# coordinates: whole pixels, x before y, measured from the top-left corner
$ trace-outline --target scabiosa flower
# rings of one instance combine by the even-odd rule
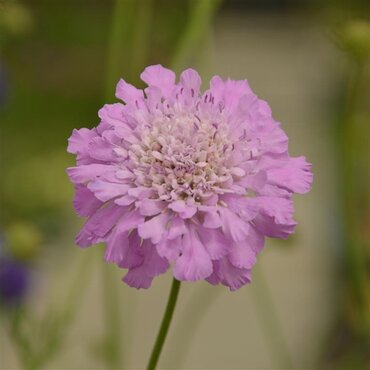
[[[311,167],[304,157],[290,157],[288,153],[288,138],[272,116],[268,104],[256,97],[246,81],[223,80],[217,76],[211,78],[210,87],[205,93],[200,92],[201,78],[195,70],[188,69],[181,73],[180,81],[176,84],[174,72],[159,65],[146,67],[140,78],[149,86],[143,91],[120,79],[115,95],[125,103],[107,104],[99,111],[100,123],[96,128],[75,130],[69,140],[68,151],[77,155],[77,166],[66,170],[76,189],[74,205],[78,215],[89,218],[75,240],[79,246],[86,247],[99,242],[106,242],[105,260],[129,270],[123,279],[129,285],[138,288],[148,288],[154,277],[167,271],[171,264],[176,280],[193,281],[205,279],[212,284],[220,283],[234,290],[251,281],[251,270],[264,244],[265,237],[287,238],[294,230],[292,194],[308,192],[312,181]]]

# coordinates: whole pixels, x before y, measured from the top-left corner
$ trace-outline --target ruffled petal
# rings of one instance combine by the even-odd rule
[[[116,92],[115,94],[117,98],[122,100],[127,103],[135,103],[135,101],[142,100],[144,97],[143,91],[139,89],[128,83],[122,79],[120,79],[116,87]]]
[[[142,72],[140,76],[143,81],[149,86],[153,86],[159,88],[161,91],[163,96],[166,97],[170,96],[173,90],[175,82],[176,76],[174,72],[158,64],[159,65],[153,65],[148,67]]]
[[[135,229],[144,222],[144,218],[137,209],[134,211],[130,211],[125,214],[117,223],[117,229],[122,232],[128,231],[132,229]],[[119,208],[123,209],[123,206]]]
[[[158,275],[166,272],[169,266],[168,261],[165,259],[159,256],[156,249],[152,243],[148,241],[144,241],[141,249],[143,256],[143,263],[139,266],[130,269],[126,275],[123,279],[127,284],[138,289],[142,288],[147,289],[151,284],[153,278]]]
[[[122,281],[129,285],[131,287],[139,289],[148,289],[150,286],[153,279],[154,278],[150,276],[144,273],[143,274],[142,268],[138,267],[136,268],[130,269],[127,273],[123,278]]]
[[[213,268],[211,258],[193,229],[189,227],[189,232],[183,236],[182,243],[182,254],[176,261],[173,271],[174,277],[179,280],[194,281],[204,279],[211,275]]]
[[[117,228],[108,236],[106,244],[107,244],[105,254],[105,261],[112,263],[120,263],[124,258],[127,251],[129,245],[128,232],[121,232]]]
[[[144,262],[143,266],[145,267],[146,274],[152,277],[165,273],[169,267],[169,264],[166,258],[162,258],[158,253],[156,247],[149,240],[143,241],[142,249],[144,256]]]
[[[244,222],[241,218],[227,208],[220,207],[220,211],[222,223],[222,229],[225,234],[230,237],[235,241],[241,241],[245,239],[248,234],[249,227],[250,227],[248,223]]]
[[[281,238],[286,238],[293,233],[296,225],[296,223],[293,219],[293,214],[294,210],[292,201],[290,199],[273,197],[259,197],[254,200],[260,207],[260,213],[253,222],[259,232],[267,236]]]
[[[94,179],[100,176],[103,176],[109,174],[114,174],[114,166],[102,164],[88,164],[86,165],[81,165],[74,167],[70,167],[67,169],[67,173],[71,181],[76,184],[80,184],[85,183]]]
[[[74,129],[71,136],[68,140],[68,144],[67,151],[72,154],[88,154],[88,146],[91,140],[97,136],[96,130],[94,129],[80,128],[82,129],[76,130],[78,129]]]
[[[251,282],[251,271],[246,268],[240,268],[233,266],[230,262],[226,256],[224,258],[214,263],[218,265],[217,273],[222,283],[223,284],[229,287],[232,292],[240,288],[244,285]]]
[[[200,239],[211,259],[215,260],[219,259],[229,253],[230,247],[232,245],[233,241],[227,238],[221,231],[222,230],[214,229],[211,230],[199,227],[198,232]]]
[[[143,200],[136,202],[136,206],[139,208],[140,212],[143,216],[154,216],[161,212],[166,207],[166,203],[160,200],[148,199],[143,199]]]
[[[123,215],[126,210],[113,204],[109,204],[108,206],[101,208],[94,213],[87,221],[77,236],[76,241],[77,245],[82,247],[86,247],[101,241],[110,231],[115,225],[119,218]]]
[[[73,200],[73,204],[76,211],[78,215],[83,217],[90,216],[96,211],[100,208],[103,203],[95,197],[93,193],[85,186],[81,185],[77,185],[75,188],[75,195]]]
[[[88,186],[89,190],[91,190],[98,199],[104,202],[123,195],[126,194],[129,187],[127,184],[114,183],[98,180],[96,180],[89,183]]]
[[[113,104],[106,104],[99,110],[98,114],[100,119],[110,127],[128,126],[127,121],[124,115],[124,105],[121,103],[115,103]]]
[[[313,178],[311,171],[311,164],[306,161],[305,157],[300,157],[291,158],[287,159],[285,166],[276,169],[272,169],[267,172],[268,180],[270,183],[286,189],[292,192],[299,193],[301,194],[306,193],[310,190]]]
[[[171,217],[168,213],[163,213],[157,216],[156,216],[142,224],[138,226],[138,232],[140,236],[144,239],[151,239],[154,244],[158,243],[161,239],[166,230],[167,224]]]
[[[118,264],[120,268],[126,268],[130,269],[142,265],[144,261],[144,257],[142,251],[142,239],[138,235],[137,231],[135,229],[129,232],[123,231],[128,234],[128,243],[124,251],[123,257]]]
[[[198,95],[201,83],[201,79],[198,73],[193,69],[190,68],[183,71],[180,76],[180,82],[183,87],[187,89],[191,92],[192,97],[194,97]]]
[[[169,261],[175,261],[179,256],[181,252],[181,250],[182,242],[180,237],[178,237],[174,239],[169,239],[165,238],[157,244],[156,245],[157,251],[160,256],[167,259]]]
[[[229,256],[229,260],[235,267],[251,269],[256,261],[256,253],[249,244],[247,238],[243,241],[239,242],[235,242],[232,247]]]
[[[186,204],[185,202],[181,200],[177,200],[169,204],[168,207],[179,214],[181,218],[185,219],[193,217],[194,215],[197,211],[197,207],[193,205]]]
[[[95,159],[99,161],[113,162],[113,161],[117,160],[117,156],[114,151],[115,147],[105,139],[101,137],[95,137],[89,142],[88,149],[88,153],[90,157]]]
[[[217,207],[208,207],[203,206],[199,208],[204,214],[203,226],[206,228],[210,228],[213,229],[218,228],[222,226],[222,223],[221,218],[217,210]]]
[[[180,236],[181,236],[187,232],[187,229],[184,220],[178,217],[174,217],[171,221],[169,225],[168,224],[169,228],[167,236],[168,239],[174,239]]]

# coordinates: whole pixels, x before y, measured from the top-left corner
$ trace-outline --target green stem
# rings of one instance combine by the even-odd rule
[[[150,358],[147,368],[147,370],[153,370],[155,369],[161,353],[163,345],[165,341],[171,321],[175,307],[180,287],[180,281],[173,279],[172,285],[164,316],[162,320],[161,326]]]
[[[283,334],[282,328],[267,281],[261,267],[256,265],[254,268],[254,284],[252,291],[254,294],[254,301],[256,308],[256,312],[261,326],[265,333],[265,337],[268,339],[271,351],[274,353],[274,362],[284,369],[293,368],[292,362],[287,343]]]

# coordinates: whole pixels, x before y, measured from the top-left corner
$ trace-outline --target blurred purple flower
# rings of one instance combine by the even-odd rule
[[[9,305],[19,303],[21,303],[24,298],[28,288],[29,276],[27,268],[23,265],[11,259],[3,256],[0,260],[0,305]]]
[[[287,238],[294,230],[292,193],[308,193],[312,182],[311,165],[302,157],[290,157],[288,153],[288,138],[272,116],[268,104],[257,98],[246,81],[222,80],[219,76],[212,77],[208,91],[200,92],[201,79],[196,71],[189,69],[181,74],[179,83],[175,84],[175,73],[161,66],[148,66],[140,76],[148,86],[144,92],[120,79],[115,95],[126,103],[107,104],[99,111],[100,123],[96,128],[75,130],[69,140],[68,151],[77,155],[77,166],[68,169],[69,176],[76,188],[74,203],[77,214],[89,218],[76,239],[78,245],[85,247],[103,241],[107,243],[105,259],[129,270],[123,280],[132,287],[148,289],[154,276],[165,272],[172,263],[174,277],[179,280],[195,281],[205,279],[212,284],[220,283],[234,290],[251,281],[251,270],[264,244],[264,237]]]

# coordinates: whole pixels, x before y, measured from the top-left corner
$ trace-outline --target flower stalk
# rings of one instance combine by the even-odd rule
[[[180,286],[180,280],[173,279],[172,285],[164,316],[162,320],[161,326],[156,339],[147,368],[147,370],[155,370],[165,341],[168,331],[173,315],[177,300],[179,292]]]

